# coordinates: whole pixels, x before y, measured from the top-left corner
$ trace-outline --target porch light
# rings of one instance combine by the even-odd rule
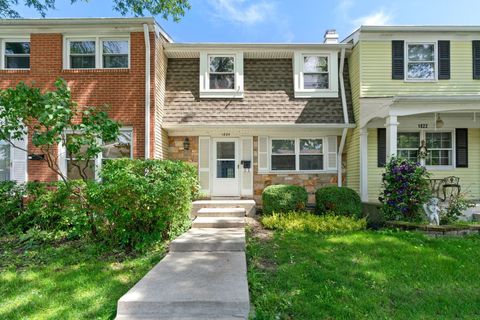
[[[186,137],[183,142],[183,149],[187,151],[189,150],[190,146],[190,142],[188,137]]]
[[[443,128],[444,126],[444,122],[440,117],[439,115],[436,115],[436,128]]]

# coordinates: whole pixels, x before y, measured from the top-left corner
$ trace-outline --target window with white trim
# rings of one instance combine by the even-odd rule
[[[406,78],[408,80],[423,80],[432,81],[436,79],[436,43],[407,43],[406,48]]]
[[[426,132],[426,144],[428,151],[428,155],[426,161],[426,165],[431,166],[449,166],[453,165],[453,143],[452,132]]]
[[[235,56],[208,56],[209,66],[208,70],[209,78],[209,90],[235,90]]]
[[[30,41],[26,40],[4,40],[4,69],[30,69]]]
[[[133,158],[133,130],[128,128],[121,128],[120,133],[116,141],[107,142],[103,142],[102,151],[95,159],[88,160],[88,165],[86,160],[80,160],[71,156],[67,149],[65,158],[66,164],[66,174],[69,179],[81,179],[80,171],[84,168],[86,176],[90,179],[95,179],[97,176],[102,164],[115,159],[126,158]],[[79,136],[81,134],[73,133],[66,133],[66,139],[70,139],[75,135]]]
[[[202,51],[200,54],[200,75],[199,79],[200,85],[200,98],[243,98],[244,91],[243,76],[243,52],[224,52],[218,53]]]
[[[308,51],[304,52],[298,51],[294,53],[294,86],[296,98],[335,98],[339,96],[338,71],[338,51]]]
[[[130,43],[129,38],[125,37],[116,38],[104,37],[67,37],[65,40],[65,68],[70,69],[108,69],[129,68]]]
[[[420,132],[397,132],[397,156],[403,158],[408,159],[412,161],[418,161],[418,151],[420,144]]]
[[[303,72],[302,83],[303,89],[329,89],[329,67],[328,56],[314,55],[303,55]]]
[[[271,138],[271,165],[270,167],[272,171],[319,171],[324,170],[324,143],[322,138],[303,138],[287,139]]]
[[[418,131],[416,132],[397,132],[397,153],[398,157],[405,158],[414,161],[418,161],[418,150],[422,142],[425,141],[428,152],[427,157],[425,160],[425,165],[431,167],[447,167],[455,165],[453,157],[454,153],[453,131]]]

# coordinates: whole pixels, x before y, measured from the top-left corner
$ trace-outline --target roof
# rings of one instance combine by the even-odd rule
[[[433,33],[439,33],[437,32],[446,33],[473,32],[480,32],[480,25],[413,25],[402,25],[380,26],[362,25],[345,38],[341,43],[348,43],[354,40],[358,37],[360,33],[387,33],[385,32],[394,33],[410,33],[414,32]]]
[[[39,33],[47,31],[52,32],[62,32],[76,30],[89,30],[110,27],[120,30],[139,31],[143,31],[143,25],[148,24],[150,31],[154,31],[166,38],[170,42],[174,41],[168,34],[156,21],[154,17],[141,17],[139,18],[59,18],[37,19],[0,19],[0,33],[19,33],[28,31],[30,33]]]

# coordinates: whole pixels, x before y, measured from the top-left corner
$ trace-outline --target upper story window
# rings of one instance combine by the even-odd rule
[[[200,98],[243,98],[244,85],[243,82],[243,52],[227,52],[222,53],[200,52]]]
[[[329,75],[328,60],[328,56],[319,56],[305,55],[303,58],[303,89],[329,89]]]
[[[30,69],[30,42],[25,40],[4,40],[4,58],[3,67],[6,69]]]
[[[426,80],[431,81],[436,79],[436,49],[434,43],[408,43],[406,47],[406,59],[407,57],[406,70],[407,80]]]
[[[86,38],[68,37],[65,42],[66,46],[65,55],[65,67],[68,69],[95,69],[102,68],[106,69],[123,68],[129,68],[129,38],[112,38],[98,37]]]
[[[295,52],[294,57],[294,79],[295,97],[300,98],[313,98],[334,97],[338,97],[338,56],[337,51],[333,52],[327,51],[329,52]]]
[[[228,89],[232,90],[235,89],[235,56],[209,56],[209,90],[222,89]]]

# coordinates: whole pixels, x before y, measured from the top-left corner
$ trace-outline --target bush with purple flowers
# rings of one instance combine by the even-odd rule
[[[425,167],[413,161],[401,158],[392,157],[386,166],[385,172],[382,176],[384,189],[381,193],[379,200],[383,205],[382,210],[387,220],[419,222],[425,218],[422,210],[422,204],[428,201],[431,196],[430,186],[428,181],[429,175]]]

